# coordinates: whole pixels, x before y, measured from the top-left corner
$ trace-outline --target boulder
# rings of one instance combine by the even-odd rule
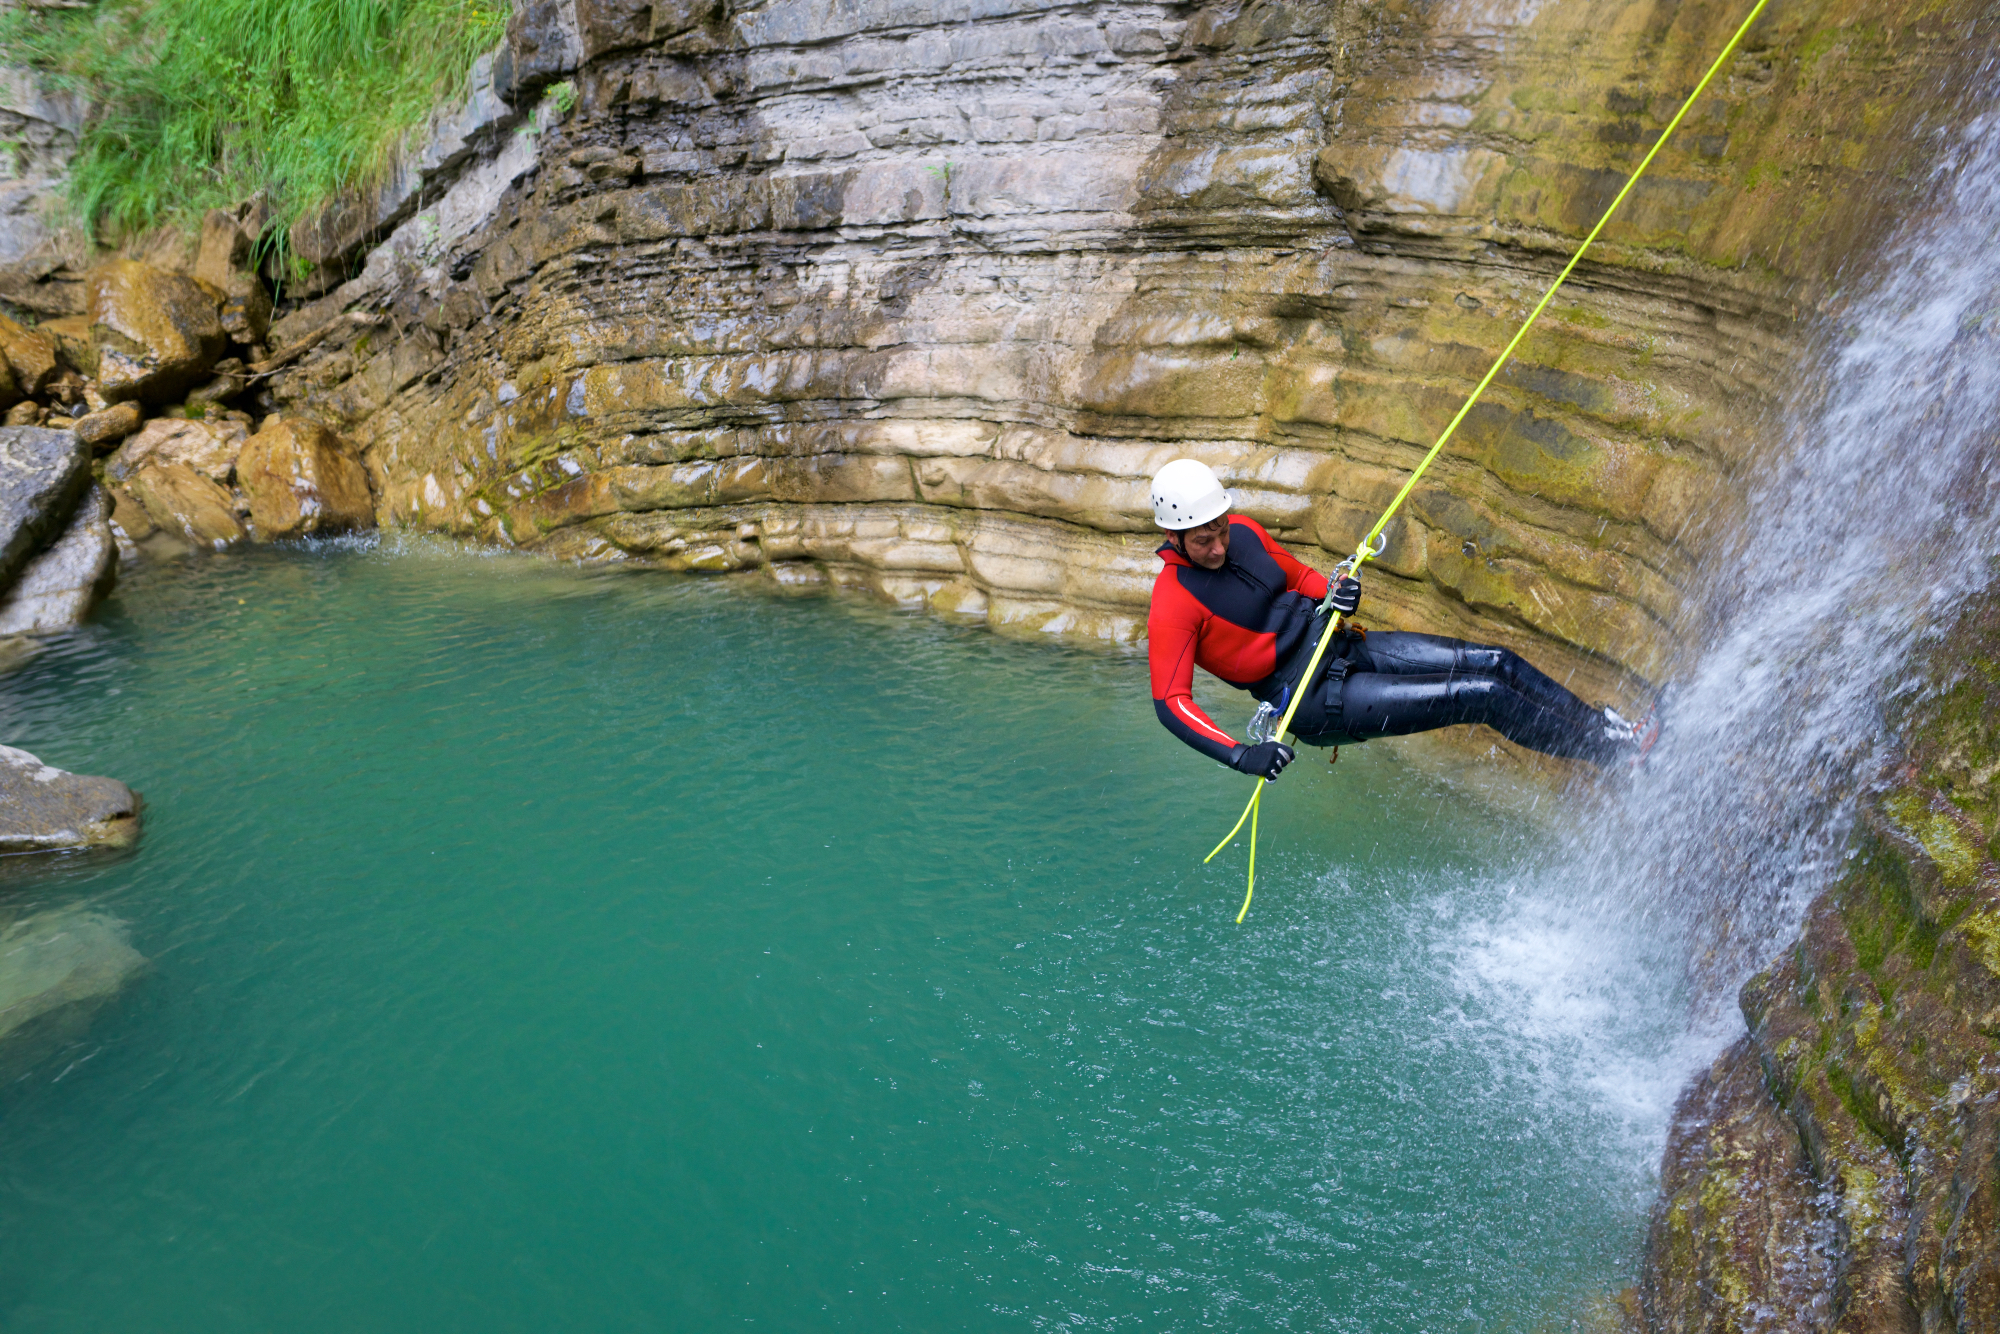
[[[79,904],[17,917],[0,930],[0,1039],[6,1039],[10,1057],[18,1055],[17,1047],[34,1032],[66,1018],[86,1020],[91,1009],[114,996],[147,962],[130,944],[124,926],[115,919]],[[78,1036],[64,1025],[60,1037]]]
[[[52,546],[31,560],[13,587],[0,600],[0,635],[47,635],[64,633],[81,625],[116,582],[117,548],[110,527],[111,501],[102,488],[93,487],[79,506],[65,531]]]
[[[87,414],[76,420],[73,429],[80,440],[95,452],[105,452],[141,427],[143,415],[137,404],[127,402],[116,404],[102,411]]]
[[[47,320],[37,326],[36,332],[49,339],[60,362],[71,370],[82,375],[94,375],[97,363],[96,351],[92,340],[90,316],[76,315]]]
[[[4,426],[30,426],[42,424],[43,418],[43,409],[32,400],[23,400],[7,410],[4,416]]]
[[[210,209],[204,218],[193,275],[197,281],[221,290],[225,289],[233,276],[247,268],[252,239],[245,235],[233,214],[219,209]]]
[[[38,397],[45,393],[59,370],[54,342],[40,332],[29,329],[4,315],[0,315],[0,354],[6,362],[17,396]]]
[[[245,423],[227,419],[207,420],[156,418],[126,440],[106,462],[105,474],[112,481],[125,482],[140,468],[152,462],[182,464],[219,483],[228,485],[249,432]]]
[[[220,293],[220,323],[226,334],[237,343],[245,345],[262,342],[268,332],[272,310],[271,298],[250,264],[255,239],[232,213],[212,209],[205,217],[194,275],[196,280]]]
[[[183,463],[150,461],[127,478],[127,489],[154,524],[196,546],[222,550],[245,539],[246,533],[235,511],[233,495],[215,481]]]
[[[137,841],[142,799],[125,785],[115,779],[77,775],[48,766],[31,753],[0,745],[0,853],[15,853],[98,846],[123,847]]]
[[[104,489],[111,507],[109,519],[115,536],[122,534],[125,541],[135,545],[158,532],[158,526],[131,492],[114,484],[107,484]]]
[[[0,428],[0,589],[10,585],[30,559],[60,534],[90,481],[89,451],[72,431],[23,426]]]
[[[97,356],[96,375],[101,393],[111,402],[136,399],[160,403],[172,401],[202,379],[222,353],[227,340],[217,314],[216,299],[192,279],[130,260],[113,260],[92,272],[89,283],[91,328]]]
[[[343,449],[337,436],[322,426],[304,421],[272,422],[245,444],[237,461],[237,481],[250,502],[251,527],[259,541],[273,541],[320,532],[333,532],[374,526],[374,510],[364,469],[358,459]]]

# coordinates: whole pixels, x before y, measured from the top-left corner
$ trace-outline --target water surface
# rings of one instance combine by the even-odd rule
[[[731,584],[404,548],[335,546],[156,565],[130,578],[97,624],[0,684],[5,738],[65,767],[122,776],[147,795],[147,833],[134,856],[73,861],[9,894],[41,904],[93,903],[122,920],[153,967],[73,1045],[0,1086],[0,1325],[22,1331],[952,1329],[1487,1331],[1565,1328],[1586,1302],[1629,1281],[1669,1089],[1645,998],[1592,983],[1620,947],[1563,925],[1538,933],[1512,867],[1535,848],[1377,743],[1329,768],[1309,752],[1268,800],[1258,906],[1239,929],[1240,859],[1197,860],[1241,804],[1243,781],[1191,756],[1152,721],[1142,661],[1022,644],[844,599],[789,599]]]

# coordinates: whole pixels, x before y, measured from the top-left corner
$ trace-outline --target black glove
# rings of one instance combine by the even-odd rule
[[[1258,776],[1270,781],[1275,780],[1296,755],[1293,749],[1278,742],[1272,741],[1249,745],[1239,745],[1231,756],[1231,766],[1240,772]]]
[[[1358,578],[1351,576],[1342,576],[1338,580],[1331,592],[1330,604],[1334,611],[1345,617],[1354,615],[1358,608],[1361,595],[1361,586]]]

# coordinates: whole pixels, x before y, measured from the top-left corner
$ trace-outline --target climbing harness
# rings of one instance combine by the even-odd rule
[[[1327,580],[1328,589],[1315,618],[1322,623],[1305,670],[1297,676],[1281,718],[1273,725],[1266,713],[1270,706],[1261,706],[1252,729],[1269,729],[1265,739],[1282,740],[1289,732],[1291,721],[1343,619],[1329,604],[1341,577],[1357,572],[1362,564],[1380,554],[1387,544],[1384,529],[1524,338],[1659,152],[1762,13],[1769,0],[1758,0],[1542,297],[1352,554],[1341,562]],[[1251,826],[1246,896],[1235,920],[1239,925],[1245,918],[1254,893],[1257,836],[1262,792],[1267,780],[1257,776],[1251,798],[1235,825],[1203,861],[1209,862],[1236,838],[1247,820]]]

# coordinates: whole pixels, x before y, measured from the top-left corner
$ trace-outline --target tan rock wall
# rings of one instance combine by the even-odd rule
[[[2000,1327],[2000,807],[2000,597],[1976,596],[1912,668],[1921,684],[1892,705],[1892,726],[1908,748],[1862,805],[1857,835],[1840,879],[1810,906],[1799,938],[1741,990],[1748,1035],[1685,1093],[1677,1109],[1640,1292],[1649,1331],[1823,1330],[1852,1334],[1983,1334]]]
[[[1128,640],[1141,633],[1153,562],[1143,478],[1182,453],[1216,465],[1249,512],[1322,567],[1348,550],[1423,452],[1742,15],[1734,5],[1613,2],[1174,4],[1007,1],[960,12],[887,0],[834,7],[782,0],[733,13],[706,9],[615,41],[561,33],[562,9],[524,3],[517,67],[545,80],[581,58],[574,111],[536,127],[537,153],[480,186],[496,204],[484,224],[426,242],[421,215],[353,281],[276,326],[274,349],[318,339],[273,385],[286,410],[318,415],[362,443],[384,520],[583,557],[701,570],[765,569],[786,582],[837,581],[1010,628]],[[1774,7],[1415,495],[1370,583],[1372,620],[1508,642],[1606,696],[1662,674],[1671,660],[1678,585],[1732,496],[1812,315],[1924,166],[1925,114],[1986,20],[1969,7],[1804,2]]]

